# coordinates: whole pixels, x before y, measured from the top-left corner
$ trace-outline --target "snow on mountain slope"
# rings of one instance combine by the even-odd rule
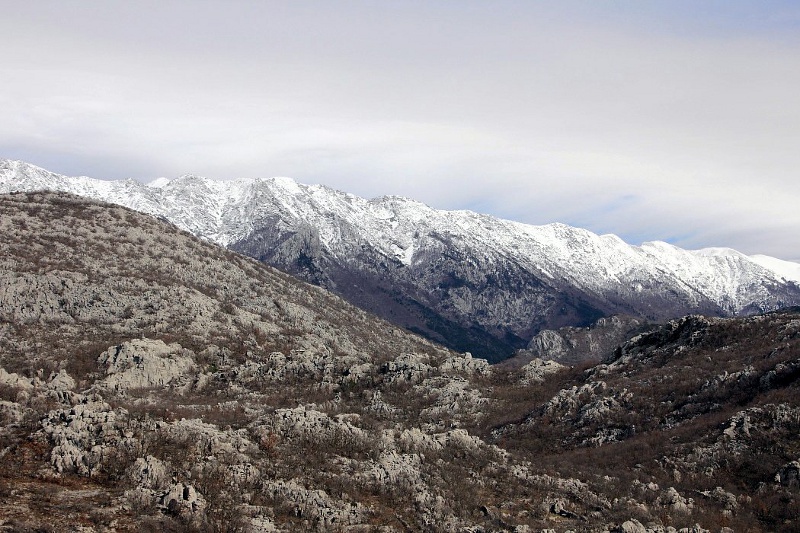
[[[776,258],[764,255],[754,255],[749,257],[750,259],[763,267],[772,271],[789,281],[793,281],[800,284],[800,264],[794,262],[781,260]]]
[[[293,261],[307,261],[317,270],[338,268],[338,279],[329,278],[329,288],[356,283],[365,271],[394,285],[416,286],[419,292],[413,299],[456,321],[464,314],[482,327],[507,323],[512,334],[526,336],[536,329],[529,307],[550,305],[553,314],[561,304],[546,294],[578,293],[576,308],[588,307],[599,313],[629,312],[652,320],[686,312],[733,314],[761,311],[800,303],[799,265],[761,256],[751,258],[731,249],[684,250],[660,241],[631,246],[614,235],[600,235],[559,223],[533,226],[466,211],[441,211],[402,197],[384,197],[368,200],[319,185],[302,185],[288,178],[217,181],[191,175],[169,180],[162,178],[145,185],[132,180],[111,181],[61,176],[20,161],[0,161],[0,192],[52,189],[78,194],[161,216],[196,235],[223,245],[241,249],[263,260],[267,249],[274,263],[285,268]],[[544,285],[539,299],[508,297],[509,286],[525,293]],[[491,292],[498,276],[506,276],[502,289]],[[441,292],[443,300],[424,302],[430,294]],[[293,238],[298,241],[284,251],[274,252]],[[250,241],[256,237],[263,242],[254,248]],[[323,256],[328,267],[317,265]],[[385,304],[373,304],[378,311]]]

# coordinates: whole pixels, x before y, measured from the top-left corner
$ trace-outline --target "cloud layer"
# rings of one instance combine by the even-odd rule
[[[174,176],[188,172],[219,178],[289,176],[306,183],[322,183],[364,196],[399,193],[447,210],[465,208],[536,224],[559,221],[621,236],[628,241],[665,240],[684,247],[726,246],[800,261],[800,98],[800,10],[791,2],[640,2],[605,4],[586,2],[219,2],[4,2],[0,30],[0,110],[0,156],[27,160],[58,172],[105,178]]]

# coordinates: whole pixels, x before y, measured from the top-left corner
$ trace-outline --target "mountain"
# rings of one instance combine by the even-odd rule
[[[332,291],[364,309],[458,351],[469,351],[495,362],[524,347],[542,330],[588,326],[600,318],[620,314],[655,322],[690,313],[724,316],[749,314],[800,304],[800,284],[787,262],[746,256],[731,249],[684,250],[659,241],[632,247],[613,235],[600,235],[561,224],[531,226],[466,211],[440,211],[406,198],[386,197],[368,200],[320,186],[301,185],[287,178],[256,179],[220,182],[194,176],[158,180],[147,186],[132,180],[112,181],[64,177],[22,162],[0,161],[0,191],[59,190],[114,203],[162,217],[193,234],[255,258]]]
[[[132,210],[63,193],[0,194],[0,531],[386,531],[565,531],[654,532],[792,531],[800,518],[800,307],[742,318],[687,316],[653,326],[618,345],[601,364],[568,367],[535,359],[519,368],[505,368],[445,349],[372,316],[332,294],[244,256],[199,239],[167,222]],[[602,343],[628,322],[611,320],[585,334],[574,331],[564,339],[590,338]]]

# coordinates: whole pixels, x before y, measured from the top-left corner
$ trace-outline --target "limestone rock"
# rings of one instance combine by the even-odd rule
[[[121,409],[115,410],[97,395],[83,398],[81,402],[71,407],[51,411],[42,422],[42,431],[53,445],[51,453],[51,464],[58,473],[69,472],[84,476],[91,476],[98,472],[104,461],[112,460],[123,447],[132,443],[123,434],[127,418],[127,412]]]
[[[439,367],[440,371],[447,374],[458,373],[470,375],[488,375],[491,371],[491,367],[486,359],[473,358],[471,352],[467,352],[462,356],[451,356],[444,360]]]
[[[620,315],[600,318],[588,327],[563,327],[556,330],[546,329],[541,331],[531,339],[526,348],[517,352],[512,361],[523,361],[539,358],[545,360],[555,361],[565,365],[576,364],[588,361],[599,361],[609,357],[617,346],[624,343],[646,324],[643,320],[628,316]]]
[[[137,458],[133,465],[128,469],[127,476],[139,487],[157,490],[163,488],[169,479],[169,475],[167,465],[162,461],[151,455]]]
[[[278,480],[265,483],[264,491],[273,499],[293,508],[293,516],[300,519],[309,520],[316,531],[328,531],[335,527],[362,524],[367,516],[368,510],[358,502],[348,503],[331,497],[323,490],[308,489],[296,480]]]
[[[181,483],[176,483],[169,488],[161,497],[159,502],[162,508],[170,514],[179,516],[192,515],[204,511],[207,505],[205,500],[202,496],[192,485]]]
[[[675,488],[670,487],[657,499],[657,503],[664,506],[669,507],[672,511],[684,514],[690,514],[694,506],[694,501],[690,498],[684,498]]]
[[[23,420],[25,413],[24,408],[18,403],[4,400],[0,400],[0,434],[9,429],[11,425],[18,424]]]
[[[637,520],[631,519],[632,520],[625,521],[622,525],[615,529],[616,532],[621,533],[649,533],[648,529]]]
[[[234,463],[248,463],[247,453],[253,453],[258,447],[249,437],[247,430],[235,430],[231,428],[222,429],[216,425],[204,422],[194,418],[177,420],[168,424],[157,424],[158,431],[172,441],[189,443],[191,450],[199,457],[224,455]]]
[[[76,385],[75,380],[63,369],[57,373],[52,375],[47,385],[47,388],[57,391],[71,391],[75,389]]]
[[[523,376],[521,381],[526,384],[539,383],[543,382],[546,378],[546,376],[560,371],[566,367],[557,362],[549,360],[545,361],[540,358],[535,358],[522,368]]]
[[[401,381],[416,382],[420,381],[433,372],[433,368],[428,363],[428,358],[419,354],[412,353],[408,353],[384,364],[381,368],[381,372],[387,375],[390,382],[401,380]]]
[[[433,406],[422,410],[421,415],[433,421],[439,421],[446,418],[459,421],[465,418],[472,418],[479,417],[481,412],[490,401],[466,379],[458,377],[449,378],[445,377],[426,378],[421,384],[415,386],[414,390],[420,394],[435,397],[435,402]]]
[[[29,390],[34,388],[36,380],[23,377],[16,373],[10,373],[0,366],[0,384],[12,388],[23,390]]]
[[[191,353],[182,349],[178,343],[167,345],[162,340],[145,339],[135,339],[117,346],[111,347],[99,356],[98,361],[105,367],[107,377],[98,383],[98,387],[119,391],[124,391],[131,388],[162,387],[170,384],[196,370]]]

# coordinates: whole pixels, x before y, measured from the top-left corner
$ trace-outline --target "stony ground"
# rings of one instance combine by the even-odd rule
[[[299,531],[735,531],[792,530],[800,515],[800,408],[797,378],[800,373],[800,312],[792,311],[742,319],[684,318],[647,331],[609,352],[603,364],[571,367],[535,358],[520,368],[492,366],[468,355],[450,352],[359,311],[338,298],[243,257],[198,240],[163,222],[128,210],[63,195],[40,193],[0,196],[0,528],[10,531]]]

